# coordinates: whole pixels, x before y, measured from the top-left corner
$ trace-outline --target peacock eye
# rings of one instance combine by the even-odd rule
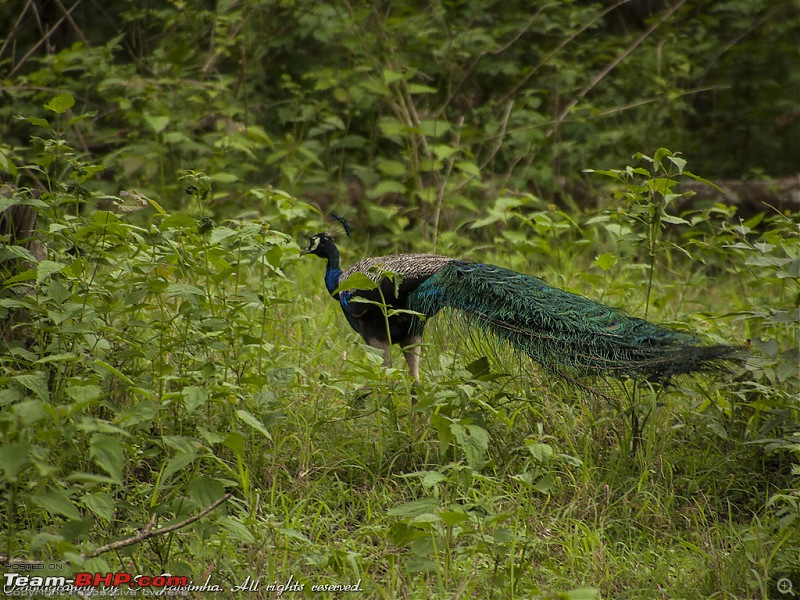
[[[307,252],[312,252],[318,248],[320,241],[318,237],[312,237],[309,241],[308,245],[306,249]]]

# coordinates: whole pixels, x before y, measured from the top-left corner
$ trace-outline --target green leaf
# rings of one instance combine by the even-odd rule
[[[64,390],[68,396],[77,402],[82,404],[85,403],[91,403],[99,398],[102,390],[98,385],[91,385],[73,386],[68,387]]]
[[[244,453],[245,439],[241,433],[237,431],[231,431],[227,436],[223,442],[223,445],[228,448],[238,457],[242,457]]]
[[[44,107],[45,109],[50,110],[58,114],[62,114],[74,105],[75,103],[73,96],[67,93],[62,93],[51,99]]]
[[[403,80],[404,77],[403,74],[389,69],[384,69],[383,74],[383,79],[385,84],[388,85],[397,81]]]
[[[601,597],[598,589],[592,588],[578,588],[567,592],[558,597],[562,597],[566,600],[599,600]]]
[[[720,187],[709,180],[702,177],[696,175],[688,171],[683,171],[681,174],[699,182],[703,183],[710,186],[718,192],[720,193],[724,193],[721,187]]]
[[[407,126],[396,118],[388,117],[383,117],[379,120],[378,125],[380,130],[383,135],[390,138],[395,136],[400,137],[404,135],[408,130]]]
[[[221,241],[230,237],[236,235],[237,231],[227,227],[223,226],[219,226],[214,228],[211,232],[209,236],[209,244],[217,244]]]
[[[115,505],[113,497],[109,494],[104,492],[83,495],[80,500],[81,504],[91,511],[95,516],[104,521],[109,522],[113,519]]]
[[[405,561],[405,568],[407,572],[412,574],[417,573],[435,573],[439,571],[439,566],[437,562],[428,558],[412,557]]]
[[[28,281],[34,280],[36,278],[37,272],[35,269],[27,269],[12,277],[3,280],[3,287],[8,288],[12,286],[12,284]]]
[[[45,402],[49,401],[48,377],[46,373],[38,371],[37,372],[24,374],[13,377],[13,380],[32,392],[40,399]]]
[[[4,261],[11,258],[17,258],[29,261],[36,261],[36,258],[32,252],[23,246],[9,245],[4,245],[0,250],[0,261]],[[15,205],[11,203],[8,207],[0,206],[0,211],[4,210],[9,207]]]
[[[427,491],[434,487],[438,484],[446,480],[446,476],[437,471],[425,471],[421,479],[421,483],[424,489]]]
[[[479,167],[473,162],[464,161],[460,161],[455,163],[455,168],[464,173],[471,176],[475,177],[480,178],[481,174]]]
[[[466,368],[474,378],[489,374],[491,370],[489,361],[487,357],[483,356],[467,365]]]
[[[369,290],[376,289],[379,285],[365,274],[359,272],[355,272],[344,280],[334,291],[334,293],[338,293],[342,291],[353,290]]]
[[[209,392],[208,388],[193,386],[187,386],[182,389],[181,394],[183,398],[184,405],[187,411],[187,414],[191,415],[198,407],[203,405],[208,402],[209,396]]]
[[[86,120],[93,119],[98,115],[98,111],[90,111],[73,116],[69,119],[68,124],[71,127],[76,124]]]
[[[452,146],[445,144],[439,144],[432,146],[432,150],[437,159],[444,160],[450,157],[458,152],[458,148],[453,148]]]
[[[80,519],[81,515],[72,501],[64,491],[47,490],[42,492],[30,494],[29,497],[31,501],[45,510],[52,515],[60,515],[70,519]]]
[[[162,480],[166,481],[176,472],[182,471],[192,463],[193,463],[197,455],[197,450],[194,448],[191,449],[177,452],[167,463],[162,474]]]
[[[679,183],[675,180],[667,177],[656,177],[648,180],[647,184],[650,189],[665,196],[670,194],[671,190]]]
[[[421,119],[419,128],[422,134],[428,137],[437,137],[445,135],[451,130],[452,126],[450,122],[436,119]]]
[[[391,160],[382,160],[376,162],[376,168],[385,175],[392,177],[403,177],[407,175],[407,167],[403,162]]]
[[[60,353],[46,356],[39,359],[35,360],[35,364],[46,364],[60,362],[75,362],[79,360],[79,356],[71,352],[64,353]]]
[[[438,514],[444,524],[448,526],[452,526],[460,524],[469,519],[469,515],[462,510],[441,510]]]
[[[655,153],[652,159],[655,172],[661,168],[663,158],[672,155],[671,151],[665,148],[661,147]],[[650,160],[649,158],[641,154],[640,157],[646,160]]]
[[[5,474],[3,480],[7,483],[14,482],[21,471],[30,464],[29,454],[32,447],[30,443],[26,442],[18,442],[0,446],[0,468],[2,468]]]
[[[311,540],[303,533],[295,529],[291,528],[278,528],[277,531],[286,537],[292,539],[299,541],[305,544],[312,544]]]
[[[363,136],[351,134],[352,135],[346,135],[335,140],[331,145],[331,149],[345,148],[352,149],[357,149],[364,148],[367,144],[367,140]]]
[[[117,438],[109,435],[99,433],[92,436],[90,444],[90,455],[98,466],[110,475],[111,479],[118,484],[122,484],[124,461],[124,453],[121,444]]]
[[[239,177],[234,173],[225,172],[223,173],[215,173],[210,176],[211,180],[220,183],[233,183],[239,181]]]
[[[190,496],[201,506],[208,506],[223,496],[225,492],[225,487],[219,480],[207,477],[198,477],[191,482],[187,490]]]
[[[553,456],[554,452],[553,448],[549,444],[541,443],[530,443],[526,441],[526,446],[533,457],[538,463],[543,463]]]
[[[46,119],[38,117],[26,117],[25,119],[33,125],[45,128],[50,129],[50,124]]]
[[[390,516],[405,517],[416,517],[421,515],[435,512],[438,507],[438,499],[431,497],[424,498],[396,505],[387,511]]]
[[[104,378],[108,372],[110,373],[133,387],[134,382],[117,368],[100,359],[95,359],[92,365],[93,370],[99,374]]]
[[[187,230],[196,230],[198,226],[198,222],[186,213],[178,213],[168,216],[162,221],[161,226],[162,230],[178,229]]]
[[[604,271],[609,271],[607,270],[617,263],[617,257],[613,254],[608,252],[602,254],[595,257],[594,262],[596,265]]]
[[[684,173],[684,169],[687,163],[686,159],[676,156],[667,156],[668,160],[674,164],[678,169],[678,173],[680,174]]]
[[[533,489],[543,494],[548,494],[554,485],[555,481],[554,477],[550,474],[546,474],[533,485]]]
[[[48,415],[47,405],[42,400],[27,400],[29,401],[18,402],[10,409],[18,418],[29,426],[47,417]]]
[[[243,523],[230,516],[222,516],[217,519],[216,523],[226,532],[228,536],[234,540],[250,544],[256,543],[256,539]]]
[[[504,527],[498,527],[493,534],[493,539],[494,543],[499,544],[506,544],[514,541],[518,538],[513,532],[508,529]]]
[[[60,529],[60,533],[66,541],[75,542],[79,540],[85,539],[95,526],[94,518],[90,516],[79,519],[74,519],[70,520]]]
[[[572,466],[579,467],[583,465],[583,461],[579,458],[570,455],[564,454],[559,454],[558,457],[560,460]]]
[[[582,170],[584,173],[597,174],[609,177],[615,179],[619,181],[624,181],[624,177],[622,172],[618,170],[605,170],[587,169]]]
[[[272,440],[272,436],[261,421],[247,411],[239,409],[236,413],[240,420],[241,420],[263,434],[268,440]]]
[[[144,114],[144,118],[148,125],[152,128],[155,133],[159,133],[165,129],[170,120],[170,117],[166,115],[160,116],[152,116],[148,114]]]
[[[379,197],[389,194],[405,194],[407,190],[406,186],[399,182],[392,180],[386,180],[379,183],[371,192],[371,196],[378,198]]]
[[[172,283],[167,286],[165,292],[170,296],[178,296],[193,300],[198,296],[204,296],[205,292],[201,288],[188,284]]]
[[[459,423],[452,423],[451,430],[460,448],[464,451],[467,462],[471,468],[478,469],[483,465],[488,447],[489,437],[488,432],[481,427],[473,424],[463,425]]]
[[[408,87],[408,92],[411,94],[416,94],[435,93],[439,90],[433,87],[421,84],[411,83]]]
[[[690,225],[688,221],[682,218],[675,216],[667,214],[663,214],[661,217],[662,222],[671,224],[675,224]]]
[[[148,203],[155,208],[158,213],[163,216],[167,216],[167,215],[166,211],[162,208],[160,204],[154,200],[151,199],[146,197],[147,198],[145,198]]]

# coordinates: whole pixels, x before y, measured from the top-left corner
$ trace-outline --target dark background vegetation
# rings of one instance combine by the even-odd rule
[[[310,583],[362,582],[369,597],[560,597],[701,598],[774,597],[781,576],[800,582],[798,347],[800,340],[800,183],[800,6],[789,0],[450,1],[418,2],[12,0],[0,4],[0,208],[0,310],[3,338],[0,381],[0,469],[2,489],[0,556],[67,563],[72,570],[170,572],[234,585],[249,575],[276,582],[291,574]],[[650,318],[700,332],[714,341],[748,345],[749,359],[718,379],[685,380],[669,391],[637,389],[628,383],[590,382],[587,389],[549,380],[530,363],[441,329],[426,349],[418,408],[410,410],[408,377],[360,345],[322,289],[321,264],[297,258],[297,241],[328,227],[331,210],[353,223],[354,238],[338,237],[346,260],[393,250],[435,250],[535,273],[552,283]],[[112,551],[105,543],[199,514],[227,492],[234,497],[192,523]]]
[[[210,175],[260,185],[267,183],[326,205],[343,201],[352,206],[410,207],[426,228],[440,195],[447,195],[446,208],[493,196],[505,188],[583,205],[599,201],[581,170],[619,165],[637,151],[651,153],[659,147],[680,149],[697,172],[713,180],[779,178],[797,174],[800,138],[797,5],[787,1],[720,1],[514,2],[370,3],[268,2],[5,2],[0,11],[5,27],[0,55],[5,71],[2,111],[4,153],[23,153],[32,132],[14,119],[26,105],[32,115],[69,80],[77,114],[92,115],[68,134],[78,149],[102,158],[109,190],[134,186],[153,192],[175,169],[194,168],[200,159]],[[181,201],[178,193],[159,199],[169,206]]]

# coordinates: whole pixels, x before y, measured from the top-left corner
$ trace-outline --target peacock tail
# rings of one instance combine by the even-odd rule
[[[495,266],[450,260],[434,275],[426,279],[409,296],[408,307],[431,318],[444,308],[454,309],[462,313],[469,324],[492,334],[552,372],[575,377],[608,375],[666,383],[673,375],[718,369],[724,361],[735,358],[739,348],[725,345],[703,345],[695,336],[651,323],[578,295],[548,285],[540,279]]]

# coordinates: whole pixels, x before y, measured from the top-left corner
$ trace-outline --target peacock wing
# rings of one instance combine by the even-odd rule
[[[391,283],[386,281],[382,274],[383,271],[390,271],[399,274],[401,278],[400,291],[401,297],[417,287],[424,281],[441,270],[447,264],[453,260],[447,257],[427,254],[399,254],[379,257],[371,257],[358,262],[340,275],[340,283],[356,272],[364,274],[377,283],[389,284],[385,291],[392,288]]]

